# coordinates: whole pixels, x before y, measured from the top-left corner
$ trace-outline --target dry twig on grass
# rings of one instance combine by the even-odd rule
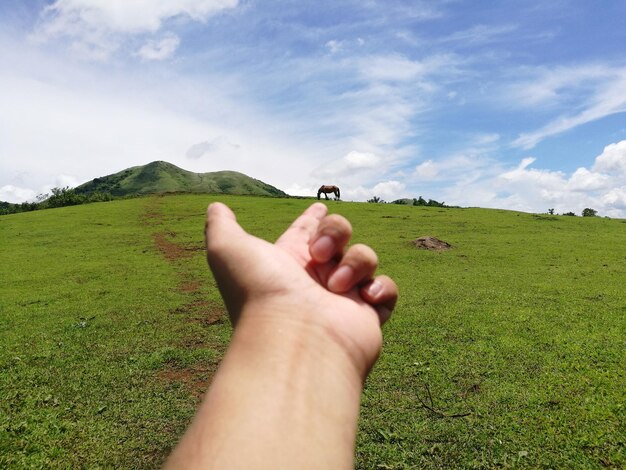
[[[423,385],[426,391],[429,403],[428,403],[421,397],[419,393],[415,393],[423,408],[424,408],[436,415],[443,418],[459,418],[468,416],[472,414],[471,412],[460,413],[456,414],[448,414],[436,409],[434,403],[428,382]]]

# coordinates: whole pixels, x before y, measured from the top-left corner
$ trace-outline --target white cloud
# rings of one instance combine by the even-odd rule
[[[346,169],[351,170],[367,168],[376,168],[381,160],[379,157],[372,153],[352,151],[351,150],[344,158]]]
[[[166,33],[160,40],[149,40],[137,51],[137,55],[146,60],[163,60],[172,56],[180,44],[180,38],[176,35],[172,33]]]
[[[384,199],[396,199],[400,198],[405,195],[405,189],[406,187],[404,183],[398,181],[390,180],[391,181],[386,181],[376,184],[372,189],[372,194],[381,197]]]
[[[43,10],[40,28],[46,33],[52,35],[82,36],[86,30],[105,30],[122,33],[131,33],[156,32],[166,20],[179,16],[186,16],[195,21],[205,21],[208,17],[226,9],[235,8],[239,0],[61,0],[57,0]]]
[[[611,174],[612,173],[619,175],[626,176],[626,140],[611,144],[605,147],[603,153],[596,158],[593,168],[593,172],[599,172]]]
[[[580,214],[584,208],[589,207],[598,210],[599,214],[614,217],[626,217],[626,172],[622,172],[622,166],[626,159],[626,140],[606,146],[602,154],[596,157],[591,169],[581,167],[569,176],[564,172],[541,169],[532,167],[536,160],[532,157],[524,158],[514,169],[491,168],[492,173],[484,172],[478,179],[471,181],[456,180],[453,185],[445,192],[445,198],[450,204],[472,205],[505,208],[530,212],[545,212],[549,208],[554,208],[558,214],[571,211]]]
[[[208,156],[214,156],[222,158],[233,155],[231,154],[241,148],[240,145],[231,143],[225,136],[219,136],[209,141],[204,141],[193,145],[186,151],[185,156],[190,159],[199,159]]]
[[[488,25],[477,25],[465,30],[455,32],[450,35],[439,40],[441,42],[457,42],[464,46],[489,43],[504,35],[508,34],[516,30],[517,26],[512,24],[508,25],[503,25],[492,26]]]
[[[623,187],[613,189],[604,195],[602,197],[602,201],[607,207],[614,208],[617,212],[619,217],[626,217],[626,186],[621,186]]]
[[[421,61],[413,60],[409,59],[403,55],[394,53],[389,55],[375,55],[359,59],[359,67],[361,75],[371,81],[390,82],[394,82],[413,81],[427,77],[444,73],[449,74],[454,73],[460,62],[458,58],[452,55],[435,55],[428,57]]]
[[[407,196],[406,187],[404,183],[396,180],[389,180],[370,185],[364,185],[340,186],[342,198],[344,200],[365,201],[375,196],[387,201],[391,201],[402,198]]]
[[[0,188],[0,201],[6,201],[15,203],[28,202],[26,201],[32,202],[38,194],[32,189],[28,188],[22,188],[11,185],[6,185]]]
[[[465,150],[461,153],[454,154],[448,157],[435,160],[429,159],[417,165],[411,175],[414,180],[421,181],[463,181],[467,182],[475,180],[489,172],[489,169],[493,167],[493,160],[488,156],[492,150],[492,143],[497,142],[497,135],[476,135]]]
[[[546,138],[563,133],[581,125],[615,114],[626,112],[626,68],[613,68],[606,66],[583,66],[578,68],[560,68],[555,71],[543,72],[532,81],[517,85],[508,90],[516,106],[535,106],[547,103],[553,106],[562,103],[565,109],[572,109],[571,103],[567,100],[574,100],[579,103],[577,107],[580,111],[573,113],[565,113],[535,131],[520,134],[518,138],[514,140],[513,145],[525,149],[530,149]]]
[[[415,167],[414,174],[415,177],[426,180],[435,178],[439,173],[439,165],[434,162],[434,161],[429,159],[421,163]]]
[[[225,10],[235,8],[238,4],[238,0],[58,0],[44,8],[33,38],[40,41],[44,41],[55,38],[68,38],[70,42],[70,49],[82,57],[99,60],[106,59],[121,46],[124,36],[158,32],[166,21],[179,17],[183,17],[196,21],[203,22],[213,15]],[[178,40],[172,36],[156,41],[146,43],[137,54],[147,60],[160,60],[172,54],[178,46]]]
[[[332,40],[330,40],[325,44],[331,54],[333,54],[339,52],[342,48],[342,41]]]
[[[361,152],[352,150],[342,158],[319,167],[313,172],[316,177],[320,177],[326,180],[325,184],[343,184],[354,185],[357,181],[361,183],[369,180],[373,178],[379,178],[391,164],[390,159],[368,152]]]
[[[319,187],[320,186],[304,186],[297,183],[293,183],[284,190],[287,194],[295,196],[315,196]]]
[[[590,171],[585,168],[578,168],[569,179],[567,187],[573,191],[593,191],[607,188],[610,183],[610,177],[604,174]]]

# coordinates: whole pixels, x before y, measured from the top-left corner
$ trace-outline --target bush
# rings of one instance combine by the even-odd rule
[[[597,211],[593,209],[589,208],[585,208],[582,212],[582,216],[585,217],[594,217],[597,215]]]
[[[369,203],[385,203],[385,201],[377,196],[374,196],[374,197],[366,201]]]
[[[41,203],[43,207],[47,207],[51,208],[69,206],[82,204],[86,202],[87,198],[86,196],[77,194],[74,189],[70,189],[69,187],[62,188],[52,188],[52,195],[47,199]]]

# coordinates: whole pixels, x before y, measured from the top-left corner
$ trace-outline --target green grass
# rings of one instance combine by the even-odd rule
[[[351,219],[355,233],[353,241],[370,244],[380,255],[380,270],[396,279],[402,294],[396,312],[384,330],[384,353],[369,379],[364,394],[357,449],[357,467],[365,469],[536,467],[565,468],[625,467],[626,417],[626,221],[595,218],[551,217],[497,210],[433,208],[329,201],[329,208]],[[202,235],[205,207],[216,197],[189,195],[125,200],[0,217],[2,295],[0,309],[0,467],[157,467],[182,433],[228,341],[231,330],[223,316],[219,296],[203,259]],[[236,212],[243,227],[255,234],[272,241],[310,200],[221,196]],[[439,253],[415,249],[410,241],[428,234],[453,244],[453,250]]]

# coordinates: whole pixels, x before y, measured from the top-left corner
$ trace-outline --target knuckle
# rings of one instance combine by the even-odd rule
[[[352,228],[350,222],[342,216],[336,214],[332,214],[325,217],[322,223],[322,232],[335,235],[344,236],[351,233]]]
[[[367,245],[359,243],[351,246],[349,250],[350,256],[358,260],[359,262],[368,264],[369,265],[377,265],[378,261],[378,257],[373,249]]]

